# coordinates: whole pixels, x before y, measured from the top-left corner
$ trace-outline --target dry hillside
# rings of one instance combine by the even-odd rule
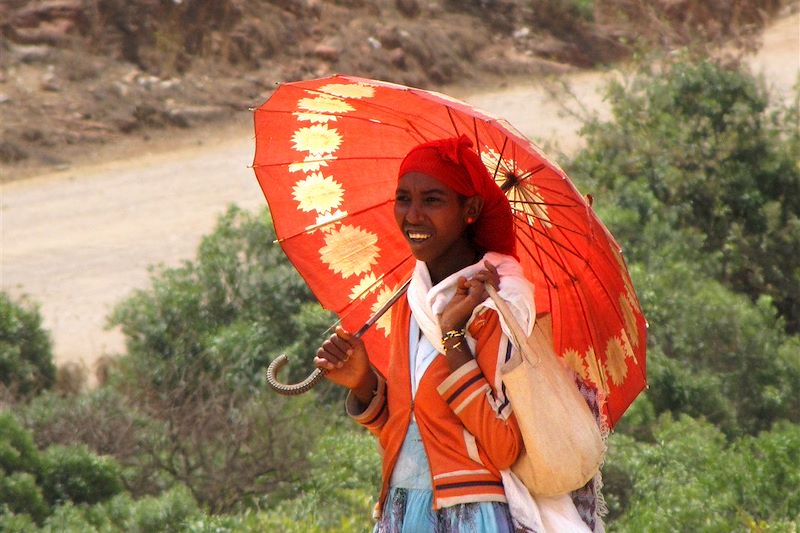
[[[0,5],[0,176],[1,182],[67,164],[105,144],[164,131],[223,121],[263,101],[277,82],[344,72],[418,86],[433,87],[455,83],[497,88],[509,77],[536,77],[613,62],[642,46],[675,47],[692,41],[710,43],[753,34],[785,4],[783,0],[195,0],[4,0]]]

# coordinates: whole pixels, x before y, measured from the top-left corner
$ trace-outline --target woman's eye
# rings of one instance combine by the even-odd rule
[[[401,194],[397,193],[395,197],[395,201],[399,203],[405,203],[409,201],[410,201],[408,195],[406,194]]]
[[[441,198],[437,197],[426,197],[425,199],[425,203],[430,204],[436,204],[440,202],[441,202]]]

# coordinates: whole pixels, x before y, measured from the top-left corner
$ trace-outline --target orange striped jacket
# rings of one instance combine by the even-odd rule
[[[451,373],[443,355],[439,354],[431,363],[420,380],[416,395],[412,402],[409,361],[409,335],[410,309],[404,296],[392,309],[392,330],[387,377],[380,376],[376,395],[365,409],[350,395],[346,401],[347,413],[377,436],[383,453],[382,484],[378,507],[378,512],[388,492],[388,484],[413,412],[416,420],[429,461],[432,479],[434,509],[470,502],[491,501],[506,501],[499,470],[510,468],[523,447],[520,431],[508,402],[504,397],[498,371],[511,351],[510,343],[502,333],[497,312],[484,308],[468,325],[468,335],[475,341],[472,345],[476,358]]]

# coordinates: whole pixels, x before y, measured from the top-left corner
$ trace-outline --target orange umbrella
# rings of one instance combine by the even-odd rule
[[[506,193],[514,213],[518,255],[528,278],[534,283],[537,313],[551,313],[555,350],[578,375],[598,391],[609,426],[613,425],[645,385],[646,323],[618,244],[561,168],[504,120],[499,120],[463,102],[438,93],[347,75],[280,85],[266,103],[255,110],[256,151],[253,167],[267,200],[281,246],[324,307],[337,313],[348,330],[356,331],[396,294],[413,269],[414,260],[392,214],[398,167],[408,151],[420,142],[465,134],[471,138],[485,165]],[[375,318],[376,326],[362,332],[375,368],[385,372],[392,311]]]

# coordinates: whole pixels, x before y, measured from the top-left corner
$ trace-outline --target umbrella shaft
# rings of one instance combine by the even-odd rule
[[[405,282],[385,304],[371,316],[369,320],[353,335],[357,338],[362,337],[374,323],[378,321],[385,313],[407,290],[411,280],[410,279]]]

